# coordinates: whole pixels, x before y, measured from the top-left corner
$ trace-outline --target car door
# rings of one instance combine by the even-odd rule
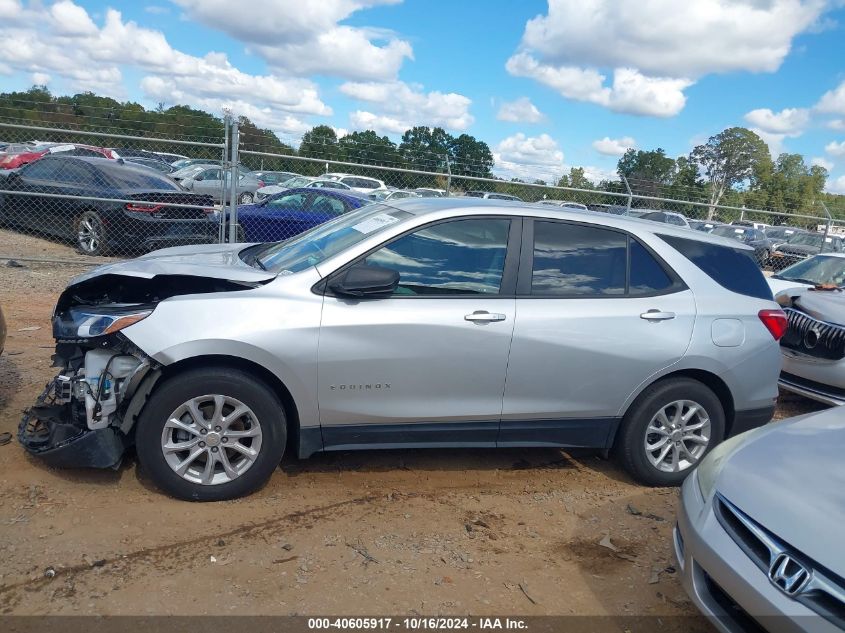
[[[304,216],[309,200],[314,195],[309,192],[298,190],[272,199],[261,206],[255,207],[247,214],[241,215],[240,220],[246,231],[246,238],[250,241],[280,241],[298,234],[311,227]]]
[[[55,160],[43,158],[6,175],[4,187],[14,191],[55,194],[59,193],[56,177],[58,167]],[[7,194],[3,211],[10,222],[23,228],[38,229],[45,223],[43,218],[44,210],[55,198],[27,195]]]
[[[505,445],[546,442],[552,445],[604,446],[616,424],[624,403],[649,377],[680,360],[691,340],[696,311],[693,295],[671,269],[640,241],[626,233],[594,225],[542,219],[526,220],[516,302],[516,320],[508,370],[499,443]]]
[[[399,287],[386,299],[352,300],[325,293],[318,354],[319,411],[324,443],[328,449],[360,444],[413,445],[449,444],[494,446],[497,434],[514,320],[514,289],[521,221],[508,217],[475,217],[448,220],[417,228],[377,248],[358,262],[390,268],[399,272]]]
[[[195,193],[209,195],[213,197],[215,201],[220,202],[223,189],[223,170],[219,168],[214,167],[206,169],[194,176],[192,189]],[[227,173],[227,176],[231,175]]]

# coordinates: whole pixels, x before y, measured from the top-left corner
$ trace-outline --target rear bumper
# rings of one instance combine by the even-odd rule
[[[682,584],[695,605],[710,621],[715,628],[724,633],[741,633],[766,630],[772,633],[831,632],[842,631],[806,607],[780,592],[719,524],[712,509],[711,500],[704,501],[699,490],[694,472],[683,483],[677,521],[673,536],[675,554],[681,573]]]
[[[845,359],[837,360],[831,360],[821,359],[788,350],[783,350],[783,366],[778,382],[779,386],[786,390],[832,406],[837,406],[845,404]]]
[[[845,389],[838,388],[797,376],[793,374],[782,372],[778,381],[778,385],[785,390],[832,406],[840,406],[845,405]]]
[[[114,223],[107,235],[111,244],[118,246],[125,246],[130,245],[146,249],[180,245],[213,243],[218,240],[219,220],[216,215],[211,215],[207,218],[193,219],[166,219],[126,217],[125,212],[121,219]]]

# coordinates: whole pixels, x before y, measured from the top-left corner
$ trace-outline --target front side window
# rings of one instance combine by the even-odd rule
[[[346,209],[344,203],[339,199],[323,194],[317,194],[313,199],[310,210],[315,213],[318,213],[332,215],[339,215],[344,213]]]
[[[282,196],[272,199],[268,202],[268,206],[275,207],[280,207],[290,211],[299,211],[303,210],[308,194],[303,192],[296,193]]]
[[[451,221],[430,226],[401,237],[373,252],[365,260],[367,265],[376,265],[395,270],[400,274],[399,286],[394,295],[402,296],[498,295],[502,283],[510,224],[508,219],[477,218]]]
[[[626,287],[627,261],[627,236],[622,233],[601,228],[556,222],[534,221],[534,251],[531,284],[531,294],[535,296],[556,297],[625,295]]]

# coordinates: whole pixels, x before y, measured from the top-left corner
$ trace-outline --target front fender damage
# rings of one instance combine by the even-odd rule
[[[48,383],[32,407],[25,411],[18,430],[18,441],[30,452],[54,467],[118,468],[127,447],[132,444],[131,426],[138,411],[128,417],[126,413],[140,387],[150,375],[159,373],[156,363],[118,334],[109,337],[93,349],[86,350],[70,343],[58,343],[53,363],[61,367],[60,373]]]
[[[18,439],[28,452],[57,467],[117,468],[127,447],[133,443],[133,426],[162,371],[162,365],[143,352],[119,331],[99,336],[80,337],[79,320],[94,312],[108,314],[154,309],[160,302],[182,295],[243,291],[262,285],[268,280],[244,281],[179,274],[158,274],[150,278],[115,274],[108,267],[102,275],[82,276],[68,286],[59,298],[53,318],[53,331],[57,344],[52,363],[61,371],[45,388],[32,407],[26,410],[18,429]]]

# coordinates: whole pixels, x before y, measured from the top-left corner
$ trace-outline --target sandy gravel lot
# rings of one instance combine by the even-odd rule
[[[613,464],[592,453],[541,449],[368,452],[323,455],[301,462],[287,457],[264,490],[246,499],[216,504],[192,504],[171,500],[153,488],[130,455],[118,471],[55,471],[28,457],[15,440],[0,449],[0,612],[7,614],[524,614],[687,615],[695,619],[664,621],[664,630],[711,630],[690,605],[674,574],[670,542],[676,491],[637,486]],[[9,323],[9,338],[0,362],[0,432],[15,432],[21,413],[53,374],[49,359],[53,348],[48,319],[59,291],[82,266],[26,263],[24,268],[10,267],[0,259],[0,299]],[[779,416],[815,410],[816,405],[798,398],[785,398]],[[47,244],[52,255],[79,258],[65,248]],[[618,552],[598,544],[607,535]]]

